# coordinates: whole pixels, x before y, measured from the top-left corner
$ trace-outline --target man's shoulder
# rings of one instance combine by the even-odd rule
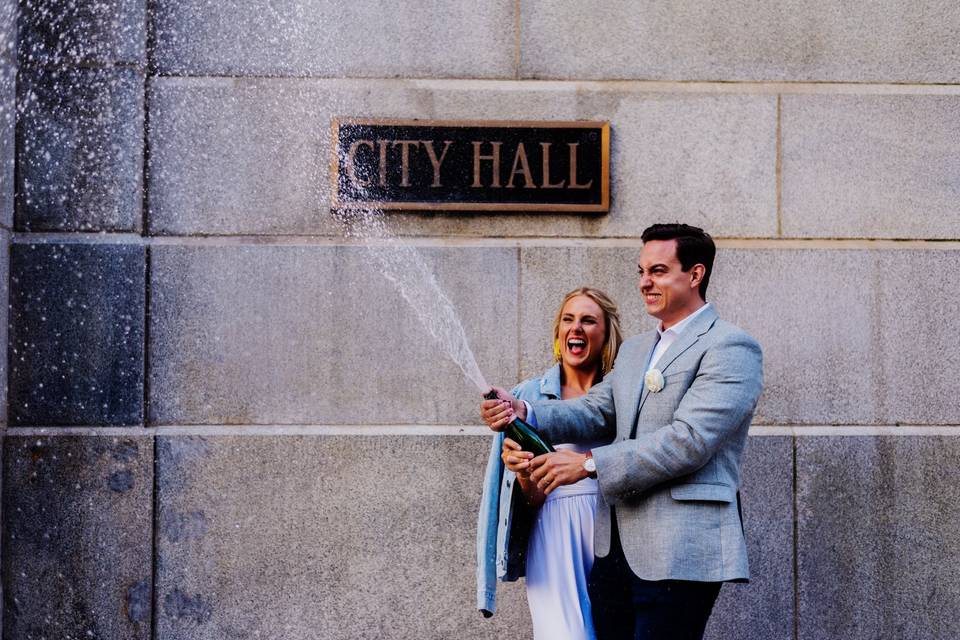
[[[713,325],[707,333],[711,340],[718,343],[727,343],[743,344],[760,348],[759,342],[750,334],[740,327],[730,322],[717,318]]]

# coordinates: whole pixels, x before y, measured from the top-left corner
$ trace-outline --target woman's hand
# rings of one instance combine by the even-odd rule
[[[490,400],[484,399],[481,403],[480,414],[485,423],[494,431],[503,431],[509,423],[517,416],[525,420],[526,408],[523,402],[516,399],[503,389],[493,387],[492,390],[497,392],[498,399]]]
[[[522,451],[520,445],[516,442],[509,438],[505,438],[503,444],[501,457],[507,469],[520,476],[528,477],[530,473],[529,462],[534,456],[531,452]]]

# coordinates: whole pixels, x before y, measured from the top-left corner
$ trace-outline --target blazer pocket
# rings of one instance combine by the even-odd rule
[[[670,490],[672,498],[679,501],[703,501],[731,503],[736,499],[736,490],[732,487],[720,484],[691,483],[672,486]]]

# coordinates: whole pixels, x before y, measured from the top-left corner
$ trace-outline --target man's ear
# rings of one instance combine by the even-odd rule
[[[699,263],[692,266],[690,270],[691,285],[699,287],[699,285],[703,279],[705,272],[705,266]]]

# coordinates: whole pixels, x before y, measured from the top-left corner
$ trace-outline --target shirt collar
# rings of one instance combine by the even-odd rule
[[[699,315],[704,312],[707,308],[711,306],[709,302],[702,306],[668,329],[664,330],[662,328],[662,322],[659,323],[657,327],[657,332],[662,339],[665,333],[671,333],[676,336],[679,336],[686,327]]]
[[[547,370],[541,379],[540,386],[542,395],[557,399],[561,398],[561,363],[556,363],[551,369]]]

